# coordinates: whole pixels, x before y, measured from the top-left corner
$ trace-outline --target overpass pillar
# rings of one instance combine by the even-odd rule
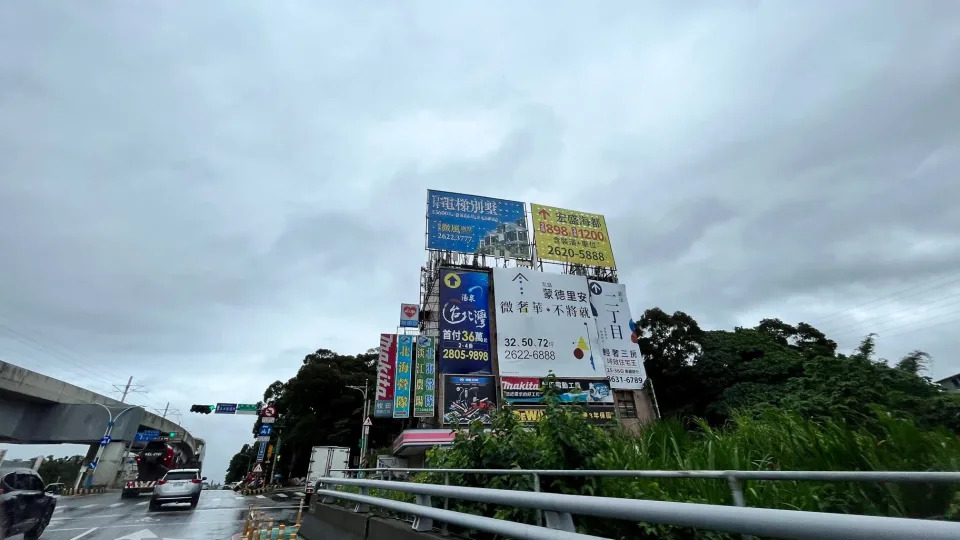
[[[92,485],[97,486],[105,486],[111,488],[117,487],[118,475],[122,467],[122,460],[126,447],[127,443],[123,441],[115,441],[107,445],[104,449],[97,467],[93,474]],[[95,455],[97,445],[93,445],[92,450]]]

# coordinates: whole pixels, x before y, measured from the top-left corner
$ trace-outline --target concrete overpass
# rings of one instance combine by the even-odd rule
[[[95,485],[115,486],[125,448],[134,440],[136,432],[145,429],[156,429],[163,433],[176,432],[182,437],[175,443],[188,458],[202,452],[203,441],[195,438],[180,425],[143,409],[0,360],[0,442],[39,444],[73,443],[91,445],[88,458],[94,455],[110,418],[105,406],[115,417],[111,443],[105,448],[93,479]]]

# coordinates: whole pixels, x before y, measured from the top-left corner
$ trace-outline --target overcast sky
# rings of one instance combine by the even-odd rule
[[[637,318],[648,307],[686,311],[708,329],[753,326],[763,317],[812,322],[849,350],[868,331],[878,332],[880,355],[893,359],[917,347],[932,353],[935,379],[960,371],[957,330],[960,323],[960,5],[947,1],[739,2],[534,2],[327,4],[320,2],[90,2],[15,0],[0,3],[0,358],[103,392],[131,376],[148,391],[131,399],[160,409],[170,400],[194,435],[208,439],[207,475],[221,480],[228,457],[250,438],[251,417],[202,417],[188,412],[191,403],[257,401],[270,381],[292,377],[306,352],[322,347],[353,354],[378,345],[378,333],[396,328],[400,303],[418,300],[418,270],[423,262],[425,189],[436,188],[605,213],[618,264]],[[15,448],[15,458],[48,450]]]

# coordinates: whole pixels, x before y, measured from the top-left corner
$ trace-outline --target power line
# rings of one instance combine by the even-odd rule
[[[903,310],[878,316],[835,329],[824,332],[837,336],[860,331],[867,324],[877,320],[886,319],[917,310],[924,307],[952,298],[960,296],[960,292],[937,299]],[[960,303],[960,299],[959,301],[952,302],[935,307],[934,309],[951,306]],[[883,321],[877,324],[883,325],[889,322],[901,322],[899,321]]]
[[[891,299],[904,293],[929,285],[933,282],[958,276],[960,276],[960,271],[946,276],[939,276],[925,281],[921,283],[857,305],[828,315],[812,319],[809,323],[821,322],[839,315],[851,312],[868,305],[887,299]],[[960,278],[946,283],[942,283],[923,292],[930,290],[935,290],[942,287],[956,283],[960,283]],[[885,305],[891,302],[885,302],[881,305]],[[873,308],[879,307],[879,305],[873,306]]]

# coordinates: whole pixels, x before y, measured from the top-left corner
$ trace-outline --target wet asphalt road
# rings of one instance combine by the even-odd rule
[[[260,507],[279,522],[292,523],[296,518],[299,493],[291,492],[272,496],[242,496],[231,491],[204,490],[201,495],[198,506],[191,510],[188,505],[167,505],[151,513],[147,508],[149,499],[146,495],[136,499],[121,499],[119,492],[90,496],[60,498],[53,519],[41,538],[47,540],[193,540],[209,539],[227,540],[241,531],[248,507],[252,505]],[[12,539],[18,540],[23,536],[16,536]]]

